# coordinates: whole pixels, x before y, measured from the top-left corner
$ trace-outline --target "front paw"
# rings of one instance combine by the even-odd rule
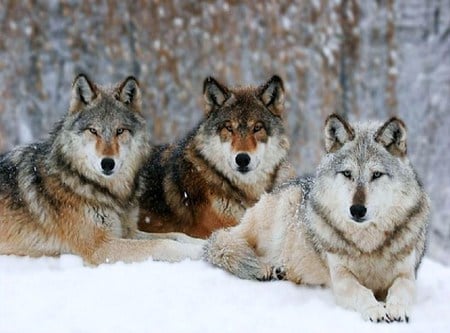
[[[387,316],[385,307],[380,303],[376,304],[378,305],[374,305],[367,308],[361,312],[362,315],[365,320],[369,320],[372,322],[380,323],[381,322],[390,322],[389,318]]]
[[[272,279],[275,280],[286,280],[286,271],[284,266],[279,266],[281,267],[273,267],[272,270]]]
[[[275,266],[267,266],[263,268],[264,273],[258,280],[262,281],[281,280],[286,280],[286,272],[284,267],[282,266],[279,267]]]
[[[391,303],[388,302],[386,305],[386,314],[390,321],[404,322],[408,323],[409,322],[409,318],[408,313],[409,313],[408,308],[405,304]]]

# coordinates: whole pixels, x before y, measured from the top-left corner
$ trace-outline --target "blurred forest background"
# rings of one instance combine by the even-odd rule
[[[256,1],[214,0],[208,1],[186,0],[161,1],[81,0],[50,1],[26,0],[0,0],[0,152],[43,137],[67,110],[72,80],[77,73],[84,72],[100,83],[116,82],[131,74],[139,78],[143,92],[144,110],[152,140],[157,143],[172,141],[184,135],[202,116],[202,81],[209,74],[229,84],[261,84],[276,72],[284,78],[287,92],[286,115],[292,145],[291,158],[299,173],[313,171],[322,153],[322,125],[327,114],[336,111],[353,120],[376,119],[385,120],[392,115],[398,115],[405,120],[409,130],[409,154],[432,199],[433,213],[428,255],[450,264],[450,0],[304,0]]]

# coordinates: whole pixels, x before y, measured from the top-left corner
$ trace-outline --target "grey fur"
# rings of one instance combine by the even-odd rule
[[[207,260],[243,278],[260,279],[270,267],[283,267],[287,279],[299,283],[326,285],[331,286],[338,303],[358,311],[367,319],[379,322],[407,321],[415,289],[415,276],[424,253],[429,214],[429,200],[406,154],[406,128],[401,120],[394,118],[384,123],[363,123],[352,126],[339,116],[333,115],[327,119],[324,132],[327,153],[322,159],[314,178],[307,178],[291,181],[265,196],[253,207],[248,209],[239,226],[217,232],[208,242],[204,255]],[[356,218],[351,208],[355,205],[364,206],[364,213]]]

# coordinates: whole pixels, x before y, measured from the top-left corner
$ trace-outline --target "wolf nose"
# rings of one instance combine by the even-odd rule
[[[239,167],[240,168],[244,168],[248,166],[250,162],[251,159],[249,155],[245,153],[238,153],[235,159],[236,163]]]
[[[113,170],[115,166],[115,162],[113,159],[109,158],[103,158],[101,162],[101,166],[103,170],[103,173],[107,175],[111,175]]]
[[[366,214],[367,210],[365,206],[361,205],[352,205],[350,208],[350,212],[355,221],[361,222],[364,217]]]

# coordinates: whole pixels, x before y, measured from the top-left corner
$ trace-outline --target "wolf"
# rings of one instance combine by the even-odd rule
[[[322,159],[314,177],[302,178],[285,184],[269,194],[265,194],[255,206],[247,210],[240,224],[235,227],[215,232],[208,241],[204,251],[204,259],[244,279],[286,279],[297,283],[330,286],[339,305],[358,311],[366,319],[377,322],[408,321],[415,290],[415,277],[424,252],[429,213],[429,200],[407,156],[406,129],[404,122],[394,117],[383,124],[372,122],[350,124],[336,113],[326,119],[325,130],[325,144],[327,153]]]
[[[182,232],[194,237],[207,238],[216,229],[236,225],[246,209],[255,204],[262,194],[295,175],[294,171],[287,160],[289,143],[284,124],[284,87],[282,79],[276,74],[259,87],[227,87],[211,77],[204,79],[203,94],[205,105],[205,117],[188,135],[176,143],[158,146],[154,148],[143,170],[144,186],[145,190],[140,198],[140,229],[149,232]]]
[[[87,264],[95,265],[108,262],[122,261],[127,262],[141,261],[150,257],[160,260],[178,261],[186,257],[198,258],[201,253],[201,246],[197,243],[182,242],[169,239],[140,239],[152,237],[140,235],[137,229],[138,209],[138,196],[140,191],[139,172],[149,152],[145,123],[141,109],[141,94],[138,82],[134,77],[129,77],[114,87],[103,87],[94,83],[83,73],[74,79],[69,110],[67,114],[55,127],[46,140],[17,148],[0,156],[0,255],[53,256],[66,253],[80,255]]]

